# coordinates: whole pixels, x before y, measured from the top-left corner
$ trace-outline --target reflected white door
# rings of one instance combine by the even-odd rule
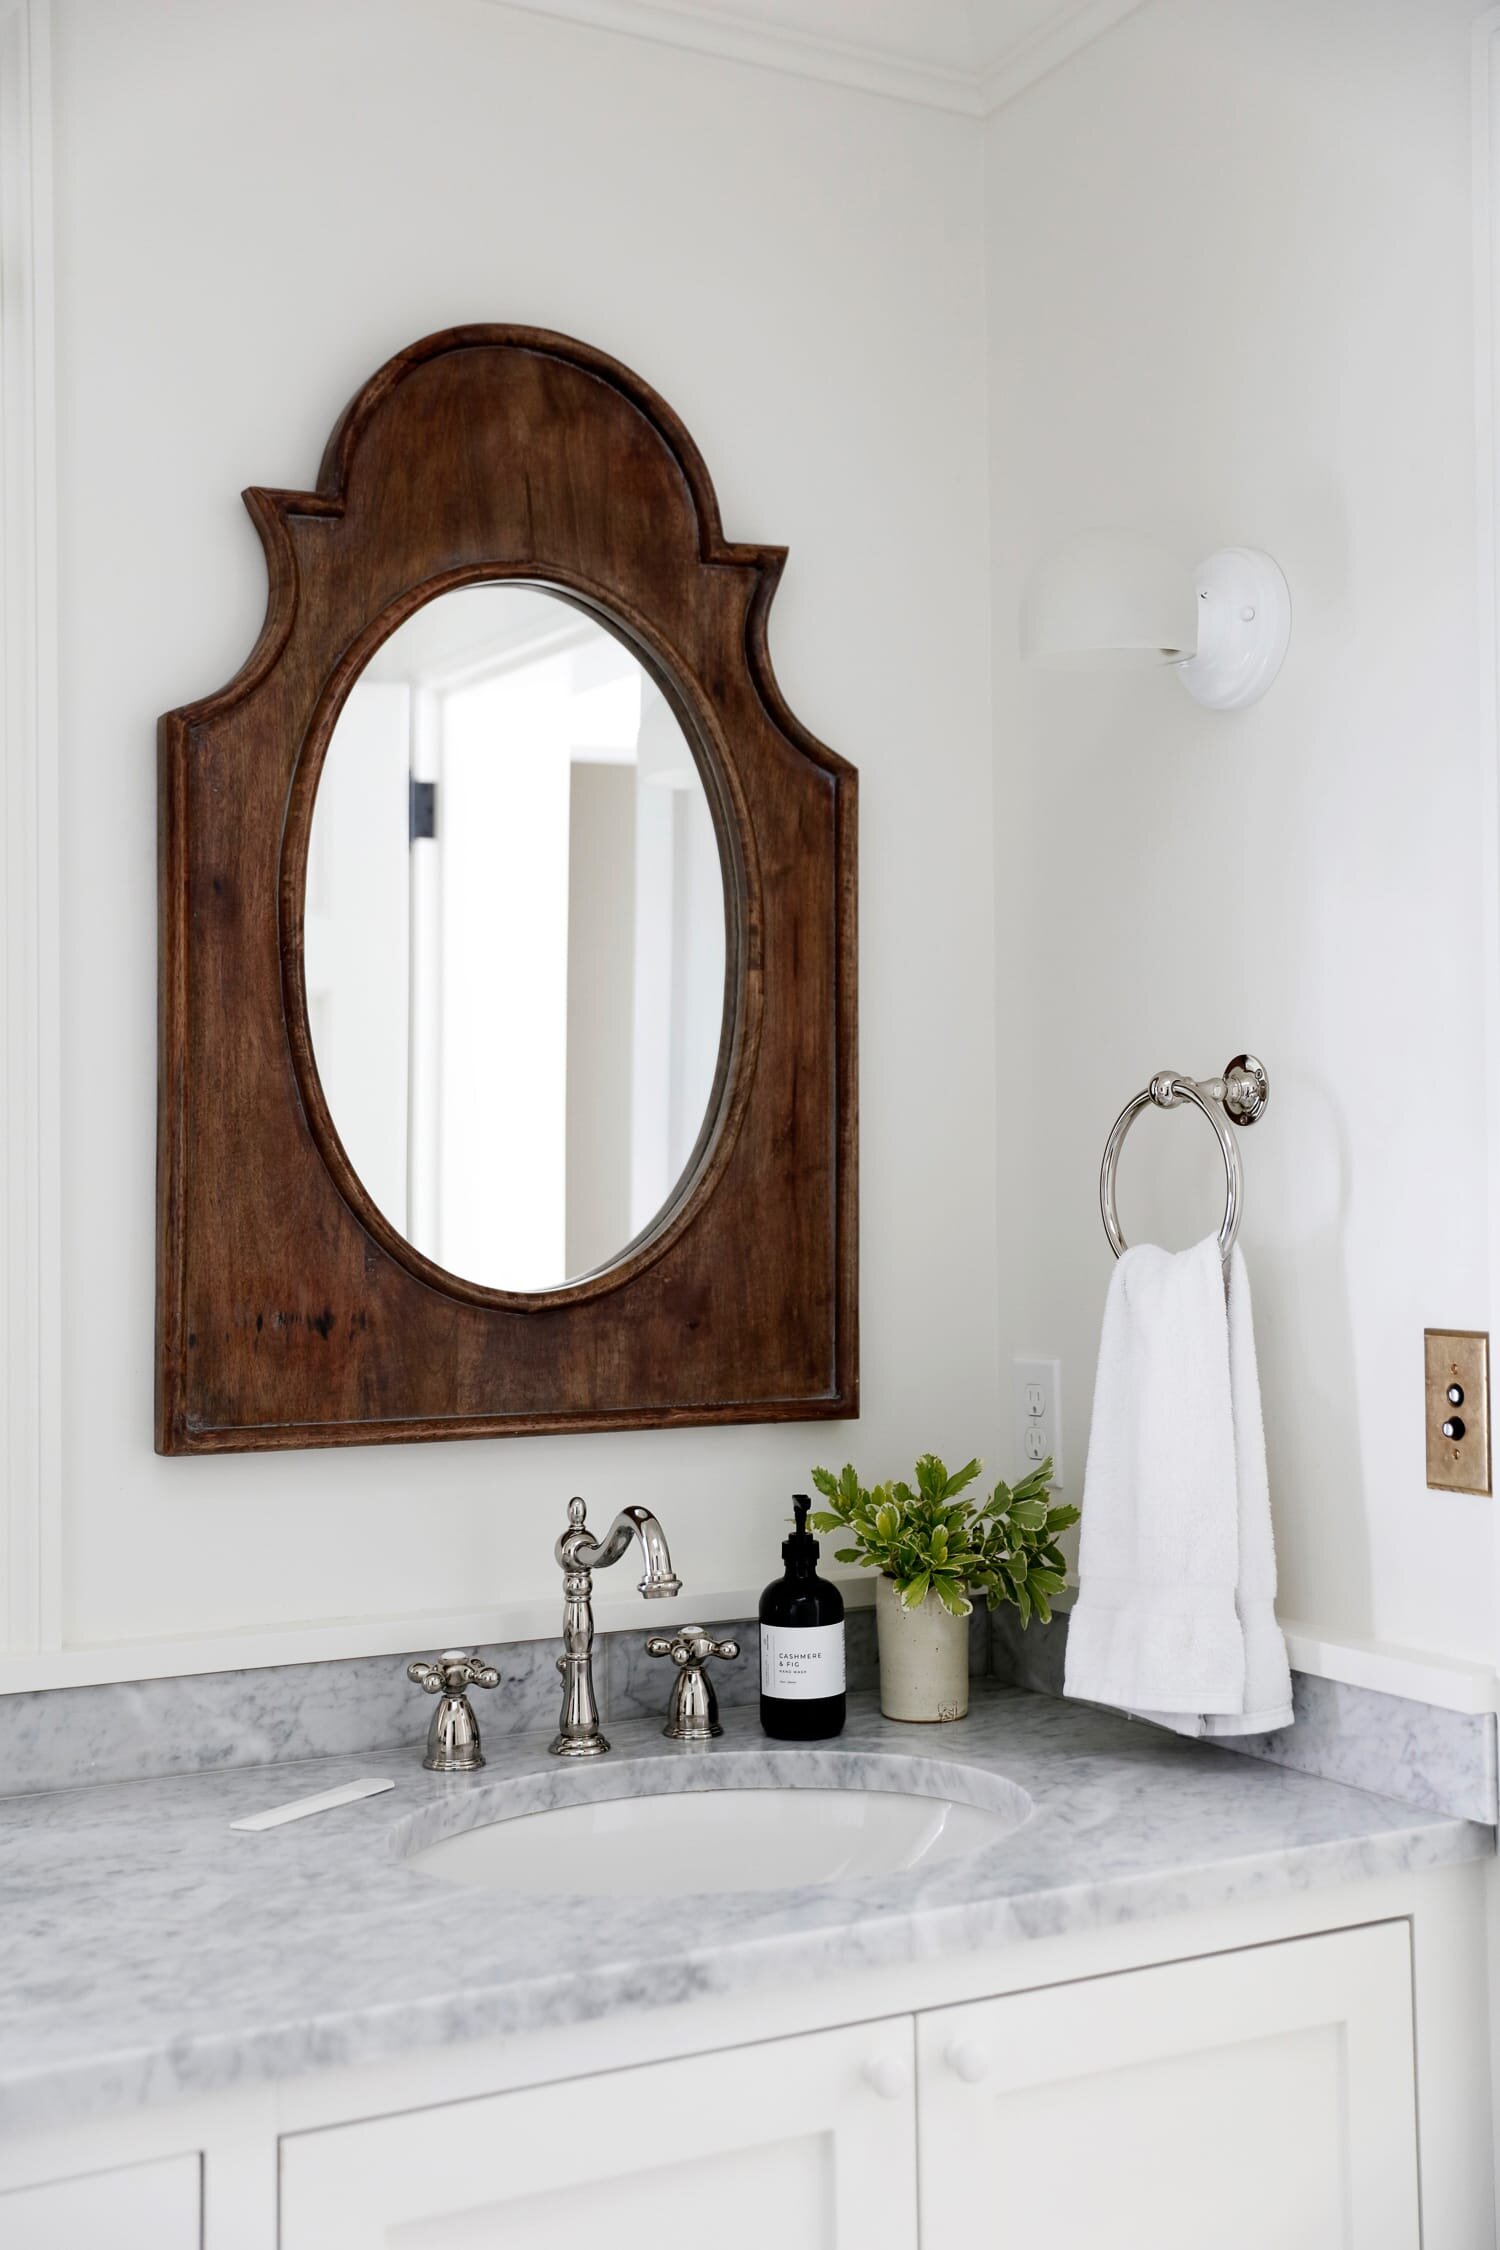
[[[567,1031],[571,764],[567,699],[557,685],[568,659],[562,657],[506,671],[443,697],[439,816],[441,1006],[438,1174],[438,1262],[465,1276],[494,1276],[515,1289],[544,1289],[566,1276]]]
[[[327,759],[319,785],[320,816],[311,828],[304,921],[304,965],[309,1021],[324,1096],[351,1163],[381,1210],[402,1230],[407,1228],[407,1185],[410,699],[406,684],[360,679],[352,687],[339,721],[341,756]]]

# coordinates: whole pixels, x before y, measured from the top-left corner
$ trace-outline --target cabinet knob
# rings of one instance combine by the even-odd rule
[[[946,2050],[946,2061],[951,2071],[965,2084],[978,2085],[989,2075],[991,2067],[990,2057],[983,2047],[971,2040],[959,2039],[951,2043]]]
[[[889,2055],[871,2057],[864,2065],[864,2076],[868,2084],[879,2097],[888,2101],[898,2101],[906,2096],[910,2088],[910,2075],[906,2065]]]

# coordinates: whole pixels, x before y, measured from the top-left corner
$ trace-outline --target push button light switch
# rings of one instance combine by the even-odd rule
[[[1483,1332],[1429,1330],[1425,1331],[1426,1481],[1429,1488],[1488,1496],[1491,1489],[1488,1377],[1488,1335]]]

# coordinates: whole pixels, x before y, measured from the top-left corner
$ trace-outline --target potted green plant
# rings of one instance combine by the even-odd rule
[[[1017,1606],[1024,1627],[1033,1616],[1048,1621],[1053,1597],[1065,1586],[1065,1568],[1056,1537],[1079,1519],[1076,1507],[1051,1505],[1051,1458],[1046,1459],[1013,1488],[1000,1481],[986,1502],[967,1492],[982,1469],[977,1458],[950,1475],[940,1458],[926,1453],[916,1464],[913,1483],[895,1481],[864,1489],[852,1464],[836,1475],[823,1467],[812,1471],[814,1484],[829,1505],[812,1518],[819,1533],[849,1532],[852,1544],[836,1549],[834,1559],[879,1570],[876,1605],[882,1713],[889,1718],[927,1722],[962,1718],[969,1708],[968,1618],[977,1594],[992,1608],[1006,1601]]]

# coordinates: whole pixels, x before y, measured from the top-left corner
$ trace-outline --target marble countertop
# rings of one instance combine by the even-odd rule
[[[654,1719],[611,1726],[612,1756],[577,1767],[548,1758],[545,1734],[498,1739],[477,1776],[429,1776],[414,1749],[0,1799],[0,2134],[301,2072],[695,1998],[1059,1934],[1480,1857],[1494,1848],[1490,1829],[1181,1739],[1086,1707],[978,1683],[967,1721],[931,1730],[882,1721],[871,1697],[852,1699],[849,1727],[835,1745],[769,1745],[748,1712],[734,1712],[723,1740],[694,1750],[665,1742]],[[1030,1794],[1031,1817],[1001,1843],[909,1873],[777,1892],[657,1900],[535,1899],[454,1889],[402,1861],[417,1845],[519,1807],[651,1791],[677,1761],[705,1785],[765,1783],[783,1759],[826,1761],[817,1779],[858,1784],[892,1753],[924,1762],[934,1791],[984,1802],[999,1776]],[[232,1833],[231,1820],[364,1774],[394,1777],[394,1791],[268,1832]]]

